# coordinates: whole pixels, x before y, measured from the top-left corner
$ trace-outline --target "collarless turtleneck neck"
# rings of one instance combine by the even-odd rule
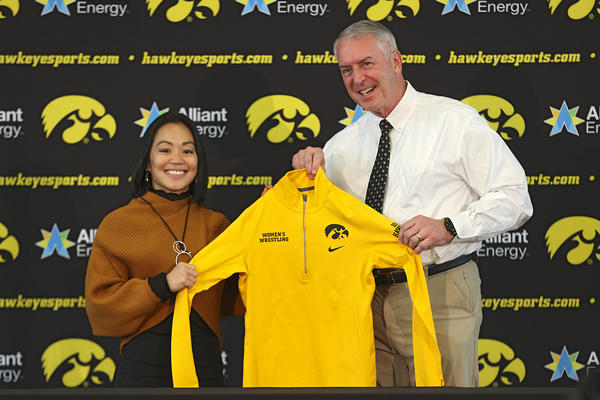
[[[190,195],[189,191],[179,194],[175,193],[171,193],[160,190],[155,189],[153,188],[149,188],[149,191],[161,197],[171,201],[176,201],[181,200],[186,198]]]

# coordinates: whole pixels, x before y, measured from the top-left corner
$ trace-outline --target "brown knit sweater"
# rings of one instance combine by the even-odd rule
[[[155,276],[162,272],[169,272],[175,265],[175,253],[172,248],[174,238],[155,212],[141,198],[134,198],[127,205],[112,212],[105,217],[98,228],[89,260],[85,283],[86,309],[94,335],[121,337],[121,348],[136,335],[156,325],[173,312],[174,300],[163,301],[152,291],[147,278]],[[230,224],[224,215],[207,209],[192,202],[185,237],[186,248],[194,255],[223,231]],[[188,202],[188,198],[172,201],[149,191],[142,196],[154,206],[178,238],[182,238]],[[219,320],[224,281],[210,289],[197,295],[193,302],[193,307],[215,333],[220,337]],[[187,262],[191,259],[182,254],[178,261]]]

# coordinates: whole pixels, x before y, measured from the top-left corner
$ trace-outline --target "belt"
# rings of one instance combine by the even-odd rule
[[[472,260],[477,263],[478,259],[476,251],[467,255],[462,255],[456,258],[443,263],[430,265],[428,268],[428,276],[432,276],[449,270],[456,267],[464,264]],[[403,270],[386,272],[386,269],[375,269],[373,272],[375,279],[375,283],[378,285],[392,285],[407,282],[407,278],[405,273]]]

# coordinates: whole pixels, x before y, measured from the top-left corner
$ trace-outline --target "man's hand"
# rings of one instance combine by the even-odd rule
[[[293,156],[292,161],[292,165],[294,169],[300,169],[305,168],[310,179],[314,179],[319,167],[325,170],[325,162],[323,150],[321,148],[313,147],[308,146],[308,147],[304,149],[299,151]]]
[[[419,215],[402,224],[399,234],[399,241],[414,250],[415,253],[418,254],[435,246],[443,245],[450,242],[454,237],[447,231],[445,227],[442,219],[434,219]]]
[[[198,274],[195,266],[187,263],[179,262],[166,276],[167,283],[171,292],[175,293],[186,287],[191,289],[196,282],[196,278]]]

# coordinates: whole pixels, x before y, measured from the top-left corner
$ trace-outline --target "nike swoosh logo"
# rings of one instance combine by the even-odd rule
[[[341,248],[344,247],[343,245],[335,248],[333,248],[329,247],[328,250],[330,252],[332,252]]]

